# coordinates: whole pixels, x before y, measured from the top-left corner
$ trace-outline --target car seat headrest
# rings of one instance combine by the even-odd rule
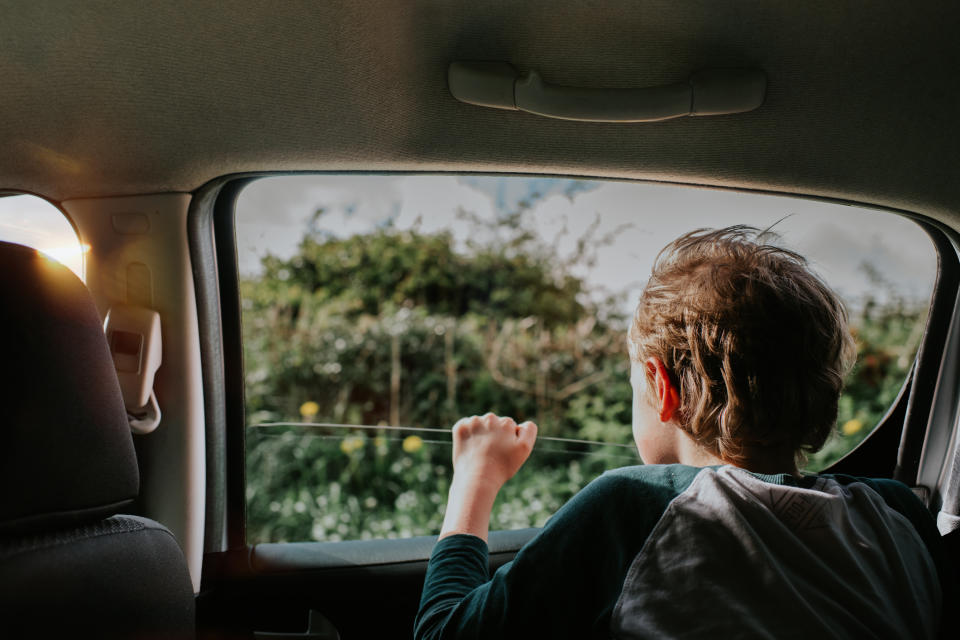
[[[0,241],[0,431],[0,533],[46,530],[93,520],[118,512],[138,495],[139,485],[137,462],[119,385],[97,310],[86,287],[69,269],[26,247]]]

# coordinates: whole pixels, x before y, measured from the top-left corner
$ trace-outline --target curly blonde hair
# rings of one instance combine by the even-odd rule
[[[658,255],[651,276],[641,296],[627,337],[632,361],[641,362],[653,355],[664,363],[681,396],[676,423],[703,448],[730,463],[749,467],[752,461],[788,460],[803,462],[806,453],[819,450],[835,426],[839,395],[857,352],[847,324],[847,312],[837,295],[811,270],[803,256],[773,244],[779,238],[771,232],[740,225],[717,230],[701,229],[685,234],[665,247]]]

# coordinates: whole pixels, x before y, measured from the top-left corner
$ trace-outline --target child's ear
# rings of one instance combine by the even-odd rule
[[[658,411],[658,417],[661,422],[668,422],[679,407],[680,401],[679,391],[671,379],[669,373],[661,360],[655,357],[650,357],[645,361],[645,366],[649,375],[653,381],[657,399]]]

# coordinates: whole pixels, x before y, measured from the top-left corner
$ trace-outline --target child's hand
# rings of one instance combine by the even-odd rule
[[[533,448],[537,432],[537,425],[529,420],[519,425],[511,418],[495,416],[492,412],[481,417],[475,416],[459,420],[453,427],[453,463],[455,474],[467,479],[499,488],[516,473],[529,456]]]
[[[532,450],[537,432],[537,425],[530,421],[519,425],[511,418],[502,418],[489,413],[482,417],[474,416],[462,419],[453,427],[453,456],[454,474],[449,493],[447,508],[440,537],[461,533],[475,535],[487,540],[490,515],[497,493],[506,481],[513,476],[526,460]]]

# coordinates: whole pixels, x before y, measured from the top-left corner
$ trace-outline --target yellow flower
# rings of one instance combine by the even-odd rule
[[[378,437],[375,437],[373,442],[376,447],[382,447],[386,445],[386,440],[385,438],[381,436],[376,436]]]
[[[844,436],[850,436],[855,434],[862,430],[864,426],[864,424],[861,420],[857,419],[851,419],[844,423],[840,430]]]
[[[307,418],[312,418],[318,414],[319,410],[319,406],[316,402],[312,401],[307,401],[301,405],[299,410],[302,417]]]
[[[408,453],[413,453],[421,449],[423,445],[423,440],[418,436],[412,435],[406,437],[403,441],[402,446],[403,450]]]
[[[361,448],[364,446],[363,438],[358,436],[352,436],[345,438],[341,441],[340,448],[342,452],[348,455]]]

